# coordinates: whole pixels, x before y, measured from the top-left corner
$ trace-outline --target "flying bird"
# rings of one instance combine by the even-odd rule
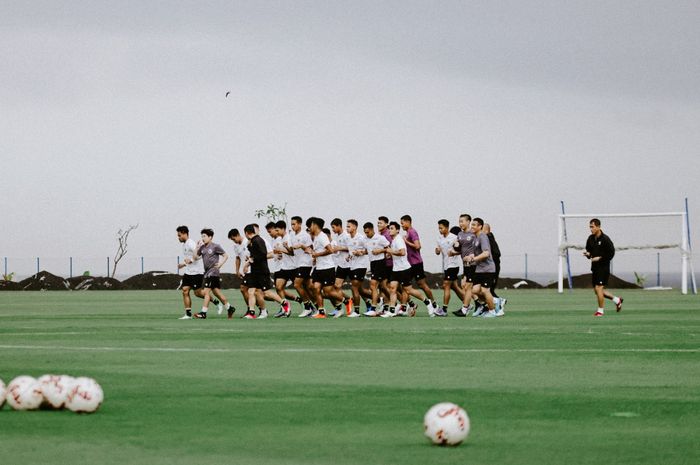
[[[227,91],[225,95],[225,98],[227,98],[231,92],[229,91]]]

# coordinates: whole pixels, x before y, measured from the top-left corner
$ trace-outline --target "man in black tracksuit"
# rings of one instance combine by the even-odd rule
[[[600,219],[594,218],[589,223],[591,234],[587,241],[584,255],[591,260],[592,282],[597,299],[598,308],[594,315],[596,317],[604,316],[604,298],[611,300],[615,303],[617,312],[621,311],[623,299],[613,295],[606,291],[605,288],[608,284],[610,273],[610,263],[615,254],[615,248],[613,243],[609,237],[602,232]]]
[[[249,255],[247,266],[250,266],[250,273],[247,280],[248,290],[248,312],[242,317],[248,319],[263,319],[268,317],[268,313],[265,307],[265,298],[280,303],[281,307],[280,315],[288,317],[290,312],[290,306],[288,301],[280,297],[274,289],[270,276],[268,264],[268,253],[267,246],[264,239],[259,236],[253,224],[249,224],[244,228],[244,232],[248,241],[248,247]],[[254,308],[257,301],[260,307],[260,313],[256,318]]]
[[[500,297],[496,294],[496,290],[501,267],[501,261],[500,263],[501,253],[499,247],[492,232],[489,223],[484,224],[483,231],[487,236],[490,244],[491,250],[491,254],[495,264],[496,271],[492,289],[491,288],[491,293],[494,298],[498,298]]]

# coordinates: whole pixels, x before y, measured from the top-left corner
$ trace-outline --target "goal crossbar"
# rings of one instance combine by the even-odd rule
[[[615,251],[638,250],[658,249],[660,250],[664,249],[681,248],[682,244],[678,243],[672,244],[653,244],[643,245],[615,246]],[[560,245],[560,249],[564,249],[585,250],[585,245],[578,244],[574,243],[563,243]]]
[[[609,213],[605,214],[558,214],[559,218],[598,218],[621,217],[668,217],[672,216],[685,217],[686,213],[684,212],[663,212],[659,213],[627,213],[613,214]]]

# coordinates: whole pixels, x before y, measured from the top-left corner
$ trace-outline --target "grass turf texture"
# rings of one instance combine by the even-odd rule
[[[78,415],[68,411],[14,412],[6,405],[0,412],[0,462],[10,464],[87,463],[114,464],[449,464],[700,464],[700,411],[700,317],[698,297],[669,292],[626,291],[624,312],[616,315],[609,303],[607,316],[594,320],[595,301],[591,290],[558,295],[553,291],[503,291],[510,301],[505,319],[428,319],[423,307],[417,319],[379,319],[230,321],[213,313],[206,321],[179,321],[182,299],[177,291],[0,292],[0,376],[6,383],[19,374],[64,373],[96,377],[105,390],[105,403],[95,415]],[[422,416],[433,403],[450,400],[467,408],[473,427],[467,442],[456,448],[432,447],[422,433]],[[239,311],[243,308],[238,291],[229,290]]]

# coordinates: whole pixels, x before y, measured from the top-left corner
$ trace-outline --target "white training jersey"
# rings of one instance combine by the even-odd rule
[[[335,268],[334,254],[327,255],[316,257],[315,270],[323,270],[333,268]],[[331,243],[328,237],[324,233],[320,233],[313,239],[313,249],[315,253],[319,253],[324,251],[328,245],[332,244]]]
[[[365,241],[365,247],[368,253],[369,261],[372,262],[385,259],[385,253],[373,254],[373,250],[378,249],[384,249],[389,246],[388,240],[381,234],[375,233],[371,238],[367,237]]]
[[[305,231],[301,230],[298,234],[291,230],[289,234],[290,240],[290,246],[295,247],[301,245],[304,247],[312,246],[313,242],[310,235]],[[312,267],[313,263],[312,257],[301,248],[295,248],[294,251],[295,268],[304,267]]]
[[[462,263],[461,256],[458,254],[453,256],[449,256],[450,252],[454,251],[454,245],[457,240],[457,236],[449,232],[447,236],[438,235],[437,244],[441,251],[443,271],[453,268],[459,268],[461,261]]]
[[[271,274],[279,270],[280,261],[276,259],[273,254],[273,258],[268,258],[268,267]],[[267,253],[270,254],[273,250],[272,239],[263,238],[265,242]]]
[[[336,266],[343,268],[349,268],[350,264],[348,260],[349,256],[348,251],[337,251],[335,255]],[[340,234],[335,235],[334,241],[336,242],[336,246],[343,247],[348,247],[349,237],[348,233],[344,231]]]
[[[406,270],[412,268],[408,260],[407,253],[401,256],[397,255],[392,255],[393,260],[393,264],[392,271],[401,271]],[[407,252],[407,248],[403,238],[400,234],[395,236],[391,244],[392,251],[398,251],[402,249]]]
[[[201,257],[186,265],[183,269],[185,275],[195,275],[204,274],[204,266]],[[183,249],[183,255],[185,259],[193,260],[198,247],[196,242],[192,238],[188,238],[182,245]]]
[[[336,268],[340,266],[340,253],[341,252],[337,251],[332,254],[333,258],[334,264]],[[338,247],[338,243],[335,239],[331,239],[330,242],[331,246],[334,250]],[[346,265],[343,267],[347,267],[347,263]]]
[[[352,251],[365,251],[366,249],[365,245],[367,240],[366,235],[357,232],[354,237],[349,236],[348,246],[350,254],[350,259],[349,263],[352,270],[359,269],[365,269],[369,268],[369,255],[365,254],[361,255],[353,255]]]
[[[250,255],[247,247],[248,245],[248,239],[244,237],[241,244],[234,244],[233,248],[234,252],[234,267],[235,265],[235,259],[236,257],[240,259],[240,266],[238,272],[243,273],[246,260],[247,260]]]
[[[274,265],[270,268],[271,274],[282,269],[283,258],[283,254],[275,253],[271,261]],[[271,243],[272,251],[277,250],[282,248],[282,239],[284,238],[278,236],[272,239]]]
[[[286,253],[285,252],[282,256],[281,270],[292,270],[296,269],[296,262],[294,256]],[[287,233],[280,241],[279,248],[283,249],[291,245],[290,242],[290,237]]]

